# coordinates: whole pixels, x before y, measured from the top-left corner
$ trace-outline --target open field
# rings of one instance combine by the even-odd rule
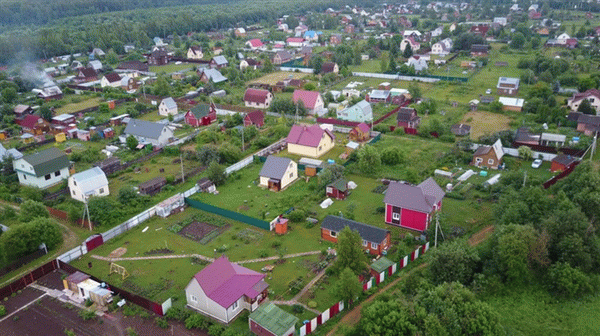
[[[185,63],[177,64],[173,62],[166,65],[160,66],[151,66],[149,67],[149,71],[158,74],[163,73],[170,74],[175,72],[186,71],[192,71],[196,65],[197,64]]]
[[[98,106],[100,104],[101,98],[97,97],[86,99],[88,97],[82,96],[77,96],[81,99],[85,99],[80,102],[67,104],[63,106],[56,109],[55,111],[55,115],[60,115],[68,113],[73,113],[85,109],[92,107]]]
[[[308,76],[308,74],[298,72],[294,72],[278,71],[279,72],[274,72],[261,77],[251,81],[247,83],[249,84],[258,83],[271,85],[275,85],[276,83],[285,79],[293,78],[294,79],[300,79],[304,78]]]
[[[465,114],[461,122],[472,126],[470,137],[475,140],[484,135],[489,135],[504,130],[510,129],[509,123],[513,120],[509,116],[501,114],[488,112],[476,111],[471,111]]]

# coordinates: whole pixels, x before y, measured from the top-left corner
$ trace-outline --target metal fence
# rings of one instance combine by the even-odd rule
[[[241,222],[263,229],[269,231],[270,229],[270,223],[263,220],[261,220],[241,214],[236,212],[221,208],[196,200],[185,198],[185,202],[192,207],[198,209],[212,213]]]
[[[0,269],[0,277],[1,277],[13,271],[18,269],[23,266],[47,254],[47,248],[42,248],[26,256],[24,256],[14,261],[10,264]]]
[[[240,170],[251,164],[253,161],[253,156],[249,156],[228,167],[225,169],[225,173],[228,175],[232,173]]]
[[[58,260],[53,260],[39,267],[7,285],[7,286],[0,288],[0,299],[3,299],[23,289],[40,278],[49,273],[50,273],[60,267],[58,265]]]
[[[415,81],[427,82],[431,83],[433,82],[437,82],[441,80],[451,81],[468,82],[469,78],[463,77],[442,76],[430,75],[410,76],[406,75],[388,74],[374,73],[356,72],[352,72],[353,76],[365,77],[374,78],[378,78],[392,80]]]

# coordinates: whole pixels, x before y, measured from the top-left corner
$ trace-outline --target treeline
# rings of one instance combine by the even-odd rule
[[[266,25],[273,25],[275,20],[285,14],[295,14],[310,11],[323,11],[329,7],[339,8],[354,0],[318,0],[300,4],[290,0],[275,0],[256,2],[246,0],[234,1],[218,0],[209,4],[171,8],[136,10],[94,15],[72,17],[56,20],[44,28],[15,29],[0,35],[0,64],[9,64],[14,61],[43,58],[80,52],[89,52],[94,46],[106,50],[113,48],[117,53],[123,52],[123,45],[131,43],[140,48],[148,48],[152,43],[152,38],[156,36],[164,37],[173,34],[184,35],[190,32],[203,32],[249,25],[259,23]]]

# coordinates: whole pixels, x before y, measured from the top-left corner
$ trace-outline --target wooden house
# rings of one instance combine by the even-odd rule
[[[365,123],[360,123],[360,124],[356,126],[350,131],[349,135],[349,139],[352,141],[362,142],[370,139],[370,127]]]
[[[414,108],[402,107],[397,115],[397,126],[399,127],[415,129],[417,128],[420,122],[421,118],[417,116],[417,112]]]
[[[491,169],[497,169],[501,166],[504,153],[501,141],[499,139],[491,146],[479,146],[473,155],[473,158],[471,164],[477,167],[483,167]]]
[[[569,168],[577,162],[577,158],[569,155],[561,154],[552,159],[550,171],[553,172],[561,172]]]
[[[186,123],[194,127],[197,127],[209,125],[217,119],[216,107],[212,102],[210,105],[200,104],[193,107],[185,114],[184,119]]]
[[[290,159],[270,155],[265,162],[259,174],[260,180],[260,186],[265,187],[273,191],[279,191],[284,189],[298,178],[298,170],[297,163]]]
[[[143,183],[138,186],[139,193],[143,195],[148,195],[152,196],[160,192],[167,182],[165,177],[163,176],[159,176]]]
[[[326,186],[326,193],[327,197],[332,197],[339,200],[342,200],[346,199],[349,193],[348,181],[346,179],[340,178],[331,183]]]
[[[254,126],[258,128],[262,128],[264,124],[264,112],[259,110],[258,110],[248,113],[244,116],[244,127]]]
[[[361,237],[363,249],[374,255],[380,255],[390,247],[391,236],[390,231],[373,226],[351,220],[336,216],[328,215],[321,224],[321,238],[330,242],[337,243],[338,235],[345,227],[349,227],[352,231],[357,231]]]

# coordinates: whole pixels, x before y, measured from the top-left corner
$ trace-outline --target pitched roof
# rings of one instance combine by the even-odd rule
[[[488,45],[474,44],[471,47],[471,52],[483,52],[487,53],[489,51],[489,47]]]
[[[300,43],[304,42],[304,38],[298,37],[290,37],[286,39],[287,44],[288,43]]]
[[[213,61],[218,65],[224,65],[228,64],[228,62],[226,58],[224,56],[220,55],[218,56],[213,57]]]
[[[256,110],[245,115],[248,117],[252,124],[256,125],[260,124],[264,122],[264,114],[263,112],[259,110]]]
[[[197,119],[208,116],[210,114],[211,110],[211,109],[210,105],[202,104],[198,104],[190,109],[190,111],[194,116]]]
[[[19,114],[21,114],[30,109],[30,107],[29,105],[25,105],[19,104],[14,107],[14,113]]]
[[[264,45],[260,39],[252,39],[246,42],[252,45],[250,46],[256,48],[260,47]]]
[[[222,75],[217,69],[202,69],[198,71],[200,75],[204,74],[211,80],[215,83],[217,83],[222,82],[227,80],[227,78]]]
[[[245,295],[252,299],[256,297],[269,286],[263,281],[265,275],[246,268],[230,262],[225,256],[222,256],[196,274],[194,278],[208,297],[224,308],[228,308],[241,297]]]
[[[504,156],[504,152],[501,141],[499,138],[492,146],[482,146],[478,147],[474,154],[474,156],[484,155],[487,154],[493,149],[496,156],[497,160],[499,160]]]
[[[323,228],[332,231],[339,232],[347,226],[353,231],[357,231],[363,240],[374,243],[379,244],[385,239],[389,231],[381,228],[369,225],[351,220],[336,216],[329,215],[322,221],[321,228]]]
[[[128,123],[124,131],[125,134],[143,137],[153,139],[158,139],[163,131],[163,129],[167,127],[167,125],[159,123],[152,122],[139,119],[131,119]]]
[[[346,191],[348,188],[348,182],[346,179],[340,178],[327,185],[328,188],[330,186],[340,191]]]
[[[177,104],[176,103],[172,97],[169,97],[162,100],[161,103],[161,104],[165,103],[164,104],[167,109],[175,109],[177,108]]]
[[[327,62],[322,64],[321,71],[323,73],[329,73],[334,71],[336,64],[337,63],[331,62]]]
[[[389,186],[385,194],[384,203],[408,209],[426,213],[430,213],[433,209],[433,206],[442,199],[445,194],[443,191],[431,177],[416,186],[399,182],[390,182]]]
[[[451,131],[454,135],[463,136],[470,134],[471,126],[464,124],[456,124],[451,126]]]
[[[80,74],[85,78],[87,78],[96,77],[97,75],[96,71],[92,68],[84,68],[80,70]]]
[[[357,125],[356,128],[358,128],[361,132],[366,133],[370,132],[370,127],[365,123],[361,123]]]
[[[148,71],[148,64],[140,61],[127,61],[122,63],[116,68],[121,69],[134,70],[146,72]]]
[[[14,161],[23,157],[23,154],[16,149],[12,148],[6,150],[2,144],[0,144],[0,162],[2,162],[4,158],[10,156]]]
[[[70,163],[67,155],[62,151],[54,147],[52,147],[42,151],[22,157],[22,159],[28,163],[33,167],[36,176],[43,176],[65,168],[69,167]]]
[[[110,84],[111,83],[117,82],[121,80],[121,76],[117,73],[116,72],[112,72],[110,73],[109,73],[104,76]]]
[[[303,102],[304,106],[308,109],[314,109],[318,99],[320,97],[320,93],[317,91],[315,91],[299,90],[298,89],[294,91],[293,96],[293,101],[295,104],[300,100]]]
[[[32,129],[42,118],[40,116],[34,115],[28,115],[18,122],[21,127],[28,128]]]
[[[70,177],[76,182],[76,186],[79,188],[84,195],[89,192],[108,185],[108,181],[105,174],[100,167],[94,167],[85,171],[77,173]]]
[[[379,273],[386,271],[390,266],[394,265],[394,262],[393,262],[385,257],[381,257],[370,265],[370,268]]]
[[[574,94],[570,100],[573,103],[581,100],[585,98],[592,97],[600,98],[600,90],[596,89],[589,89],[584,92],[580,93]]]
[[[503,105],[509,106],[522,107],[523,107],[524,103],[524,99],[520,98],[504,97],[500,97],[498,101]]]
[[[295,326],[299,319],[293,315],[283,310],[271,302],[260,306],[248,317],[253,321],[273,334],[277,336],[287,336],[286,332]]]
[[[499,77],[497,85],[497,88],[501,88],[505,86],[506,85],[512,85],[518,88],[519,86],[520,80],[519,78],[503,77]]]
[[[276,57],[277,56],[282,60],[288,60],[292,58],[292,54],[289,51],[285,50],[281,50],[276,53]]]
[[[269,90],[264,90],[250,88],[246,90],[244,97],[244,101],[247,102],[251,102],[261,104],[265,104],[270,94]]]
[[[270,155],[265,162],[258,176],[281,180],[285,174],[292,162],[292,160],[288,158],[284,158]]]
[[[379,99],[388,99],[390,92],[387,90],[371,90],[373,91],[369,94],[369,98],[372,99],[372,98]]]
[[[311,147],[317,147],[325,133],[329,135],[333,140],[335,137],[329,130],[325,130],[315,124],[310,126],[293,125],[288,135],[287,140],[288,143]]]
[[[397,115],[397,121],[400,122],[406,122],[413,121],[419,119],[421,119],[416,115],[416,111],[414,108],[402,107],[399,111]]]
[[[561,164],[565,166],[568,166],[577,161],[577,158],[572,156],[563,154],[558,154],[553,160],[552,158],[552,162],[556,162]]]

